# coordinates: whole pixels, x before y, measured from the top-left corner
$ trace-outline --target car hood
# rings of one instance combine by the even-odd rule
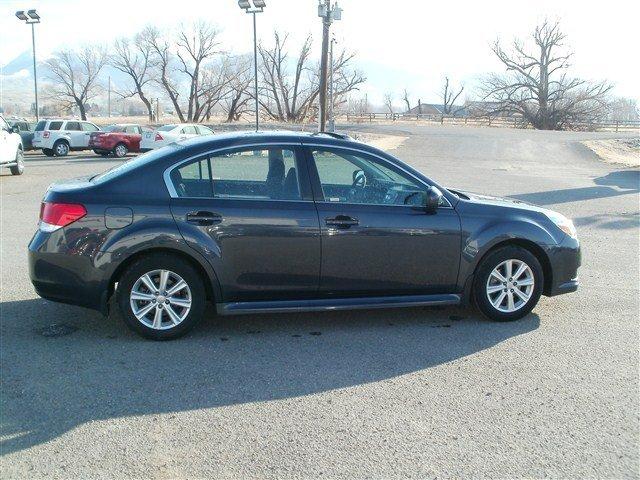
[[[498,206],[538,212],[545,212],[549,210],[514,198],[501,197],[486,195],[454,189],[449,190],[454,193],[461,194],[461,198],[474,203],[481,204]]]

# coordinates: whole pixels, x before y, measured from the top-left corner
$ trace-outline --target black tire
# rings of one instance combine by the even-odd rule
[[[45,155],[49,157],[53,157],[55,155],[53,150],[52,149],[48,149],[44,148],[46,149],[42,149],[42,151]]]
[[[518,246],[506,246],[489,253],[481,262],[477,269],[474,282],[473,289],[475,304],[483,315],[492,320],[504,322],[517,320],[529,314],[538,302],[542,292],[544,281],[543,271],[539,261],[529,250]],[[526,302],[514,294],[514,298],[524,303],[517,310],[510,312],[504,312],[495,307],[490,300],[487,292],[489,279],[494,269],[507,260],[516,260],[524,263],[531,269],[534,283]],[[517,282],[513,285],[506,279],[508,283],[502,291],[509,295],[517,286]],[[502,292],[498,292],[493,294],[496,302]],[[506,307],[499,303],[498,307],[507,308]],[[498,281],[495,286],[500,286]]]
[[[122,158],[126,156],[128,152],[128,150],[127,146],[123,143],[119,143],[114,147],[113,152],[114,157],[118,158]]]
[[[68,155],[69,151],[70,151],[70,147],[67,141],[63,140],[60,140],[56,141],[53,147],[53,151],[55,155],[56,156],[60,156],[62,157]]]
[[[165,253],[157,253],[145,256],[137,260],[127,268],[119,280],[117,291],[117,301],[124,321],[130,329],[144,337],[154,340],[171,340],[182,336],[196,326],[203,316],[205,305],[205,289],[203,281],[197,271],[186,261],[176,256]],[[135,283],[145,274],[157,270],[167,270],[178,275],[186,282],[191,293],[191,305],[187,315],[181,322],[174,326],[162,330],[153,328],[142,323],[135,315],[131,306],[130,296]]]
[[[22,175],[24,171],[24,154],[21,148],[18,148],[17,154],[16,155],[16,159],[17,165],[15,166],[10,167],[10,171],[12,175]]]

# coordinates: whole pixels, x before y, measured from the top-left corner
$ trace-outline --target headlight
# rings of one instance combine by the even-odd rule
[[[550,210],[545,212],[548,218],[555,224],[565,233],[573,238],[577,238],[577,232],[575,227],[573,223],[570,219],[559,213]]]

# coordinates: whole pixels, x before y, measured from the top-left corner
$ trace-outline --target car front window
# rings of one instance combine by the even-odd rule
[[[325,201],[333,203],[348,203],[378,205],[418,205],[422,200],[422,193],[426,191],[426,187],[405,173],[381,160],[369,155],[338,149],[329,149],[325,150],[312,150]]]

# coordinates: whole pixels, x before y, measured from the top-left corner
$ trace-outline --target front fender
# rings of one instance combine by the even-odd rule
[[[469,221],[463,221],[463,233],[460,274],[458,280],[458,285],[464,285],[473,273],[484,255],[497,245],[512,240],[522,241],[532,243],[539,247],[546,252],[550,246],[556,245],[563,240],[539,223],[529,218],[523,218],[514,219],[494,219],[484,222],[473,219]]]

